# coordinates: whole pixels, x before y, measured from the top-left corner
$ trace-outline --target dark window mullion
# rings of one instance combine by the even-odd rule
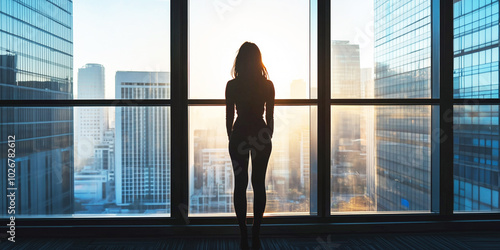
[[[317,150],[318,156],[317,176],[318,214],[319,217],[326,217],[330,216],[331,205],[330,175],[330,143],[331,138],[330,123],[331,110],[330,83],[330,45],[331,9],[329,0],[318,0],[318,7],[318,82],[318,132],[317,139],[318,146]]]
[[[433,84],[439,84],[439,93],[432,93],[439,96],[439,133],[433,133],[433,135],[439,138],[433,138],[433,141],[439,141],[439,158],[439,211],[442,219],[448,219],[453,213],[453,201],[454,199],[453,188],[453,101],[453,13],[453,1],[433,0],[432,5],[433,28],[432,32],[433,52],[437,60],[433,60]]]
[[[189,224],[188,215],[189,202],[188,183],[188,104],[187,100],[188,96],[188,70],[188,56],[187,52],[188,44],[188,5],[187,0],[172,0],[171,3],[171,100],[171,191],[171,215],[176,224]]]

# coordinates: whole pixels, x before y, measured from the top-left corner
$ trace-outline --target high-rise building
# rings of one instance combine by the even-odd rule
[[[376,107],[375,118],[376,160],[376,205],[378,211],[430,211],[431,171],[430,121],[431,107],[422,106],[406,106]],[[374,4],[375,12],[374,22],[375,60],[375,69],[374,92],[375,98],[431,98],[430,64],[431,58],[431,7],[430,0],[414,1],[390,1],[376,0]]]
[[[99,64],[92,63],[88,63],[83,67],[78,69],[78,91],[76,95],[78,99],[105,99],[105,69],[103,65]]]
[[[41,1],[1,1],[0,8],[0,96],[3,100],[50,99],[72,99],[73,50],[72,7],[72,0],[62,0],[57,2]],[[9,135],[15,136],[16,188],[16,216],[73,214],[74,185],[73,180],[73,109],[68,107],[0,107],[0,148],[7,149],[7,139]],[[7,197],[3,194],[0,198],[0,214],[7,215]],[[7,178],[0,178],[1,193],[7,193]],[[2,153],[0,166],[3,170],[7,169],[7,154]]]
[[[349,41],[332,41],[332,60],[331,79],[332,97],[339,98],[360,98],[361,88],[361,74],[359,45],[355,44],[350,44]],[[360,139],[360,113],[355,111],[356,107],[350,107],[345,109],[335,109],[332,113],[332,157],[335,158],[335,152],[339,149],[340,144],[345,143],[350,144],[352,140]]]
[[[96,161],[94,165],[97,170],[106,170],[110,172],[110,173],[114,173],[114,166],[115,168],[114,159],[114,146],[115,140],[114,133],[114,129],[109,129],[104,132],[103,139],[102,143],[95,146]]]
[[[217,131],[213,129],[196,129],[193,133],[194,152],[193,153],[194,163],[190,170],[190,175],[193,179],[190,197],[190,212],[194,214],[201,213],[234,213],[232,198],[234,186],[232,162],[227,147],[227,137],[224,133],[221,137],[217,137]]]
[[[499,167],[499,142],[500,138],[499,123],[499,105],[462,105],[454,107],[454,211],[498,211],[499,207],[500,176]],[[454,0],[454,72],[453,93],[455,98],[499,98],[499,4],[498,0],[492,1]]]
[[[99,107],[78,107],[74,109],[75,139],[75,167],[77,171],[81,169],[85,166],[93,166],[101,160],[95,158],[95,147],[102,143],[104,130],[108,128],[107,109]],[[79,99],[104,99],[105,85],[105,74],[104,67],[99,64],[87,64],[78,70],[78,90],[77,95]]]
[[[350,44],[349,41],[332,41],[331,52],[331,89],[332,97],[339,98],[359,98],[361,93],[360,66],[360,59],[359,44]]]
[[[340,205],[350,201],[351,198],[364,195],[364,189],[358,188],[366,185],[366,166],[364,148],[361,148],[361,127],[365,125],[361,123],[361,107],[350,106],[332,108],[331,119],[332,132],[331,137],[332,142],[331,155],[331,175],[332,207],[332,211],[339,211]],[[331,81],[332,97],[337,98],[360,98],[362,93],[360,59],[360,52],[358,44],[352,44],[348,41],[332,41],[331,52],[332,56],[331,69]]]
[[[131,210],[154,210],[160,212],[170,212],[170,107],[117,107],[115,114],[115,179],[116,201],[117,205],[126,207]],[[145,72],[117,71],[115,79],[116,99],[164,99],[170,97],[170,76],[168,72]]]
[[[16,85],[16,55],[6,50],[5,51],[6,54],[0,54],[0,87],[2,90],[0,93],[0,98],[5,99],[13,99],[14,88],[12,87]],[[7,85],[11,85],[11,88],[7,88]]]

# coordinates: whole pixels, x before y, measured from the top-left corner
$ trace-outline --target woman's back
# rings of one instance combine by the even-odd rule
[[[236,106],[236,111],[239,117],[262,118],[265,110],[265,103],[271,101],[273,93],[273,89],[272,82],[268,80],[263,78],[257,79],[241,79],[237,78],[229,81],[228,85],[228,89],[230,98],[232,97]]]

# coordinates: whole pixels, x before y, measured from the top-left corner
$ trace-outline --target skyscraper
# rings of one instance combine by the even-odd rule
[[[73,36],[72,21],[72,0],[62,0],[57,2],[39,1],[2,1],[0,5],[0,97],[4,100],[21,99],[72,99]],[[7,152],[7,137],[12,134],[16,139],[15,153],[17,190],[16,193],[16,216],[31,215],[56,215],[73,213],[73,109],[66,107],[0,107],[0,143],[2,151]],[[2,195],[0,199],[0,214],[7,215],[6,196]],[[0,178],[1,192],[6,194],[7,178]],[[7,170],[7,155],[2,152],[1,168]]]
[[[500,137],[499,124],[499,105],[462,105],[454,107],[454,211],[490,211],[499,209],[500,174],[499,169],[499,141]],[[453,93],[455,98],[499,98],[499,5],[498,1],[455,0],[454,5],[454,76]]]
[[[115,114],[116,137],[115,144],[115,178],[116,204],[132,210],[141,210],[151,209],[161,212],[170,212],[170,107],[117,107]],[[170,97],[170,77],[168,72],[143,72],[117,71],[115,79],[116,99],[164,99]]]
[[[365,149],[360,147],[362,143],[361,138],[361,123],[361,107],[353,106],[346,106],[342,107],[333,107],[331,115],[331,134],[332,146],[331,151],[332,163],[331,170],[332,212],[348,209],[340,204],[351,201],[351,198],[364,195],[364,189],[358,188],[361,186],[366,186],[366,174]],[[333,98],[361,98],[361,81],[360,52],[358,44],[352,44],[348,41],[332,41],[331,51],[332,55],[331,81],[332,95]]]
[[[331,76],[332,86],[331,84],[332,97],[339,98],[359,98],[361,93],[360,66],[360,61],[359,44],[350,44],[349,41],[332,41],[331,52],[332,57],[331,60]]]
[[[376,189],[378,211],[403,211],[407,210],[430,211],[430,172],[431,168],[430,123],[431,108],[427,106],[380,106],[375,109],[376,168],[377,172]],[[431,33],[430,0],[414,1],[391,1],[375,0],[374,34],[375,48],[375,69],[374,92],[375,98],[431,98],[430,64],[431,54]]]
[[[78,91],[77,95],[78,99],[105,99],[105,70],[103,65],[99,64],[92,63],[88,63],[83,67],[78,69]]]
[[[107,109],[99,107],[79,107],[75,109],[74,115],[75,133],[75,167],[77,170],[81,169],[86,165],[95,165],[97,159],[94,158],[96,146],[102,143],[104,130],[107,129],[108,124],[107,113]],[[104,67],[99,64],[87,64],[83,67],[78,69],[78,91],[77,93],[78,99],[104,99],[105,87],[105,74]]]

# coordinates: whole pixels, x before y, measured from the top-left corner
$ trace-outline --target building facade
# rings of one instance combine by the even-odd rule
[[[88,63],[83,67],[78,69],[78,91],[76,95],[78,99],[105,99],[105,69],[103,65],[99,64],[92,63]]]
[[[338,107],[332,107],[331,118],[331,172],[332,212],[336,212],[350,210],[349,203],[356,197],[364,197],[366,182],[366,171],[365,148],[361,146],[361,129],[365,124],[361,123],[362,113],[362,108],[355,106],[348,106]],[[340,41],[334,40],[331,44],[331,78],[332,98],[360,98],[363,92],[361,82],[360,53],[359,45],[350,43],[349,41]]]
[[[499,169],[499,105],[460,105],[454,107],[454,211],[498,211],[499,207],[500,176]],[[454,76],[453,93],[455,98],[499,98],[499,1],[454,0]]]
[[[331,82],[332,80],[331,90],[333,98],[360,98],[361,92],[361,88],[360,53],[358,44],[352,44],[347,41],[341,41],[333,40],[331,48]]]
[[[95,166],[100,160],[95,157],[95,151],[97,146],[103,143],[104,130],[108,129],[107,108],[97,107],[78,107],[74,109],[75,139],[75,167],[78,172],[86,166]],[[99,64],[87,64],[83,67],[78,69],[78,90],[77,94],[78,99],[104,99],[105,87],[105,71],[103,66]]]
[[[380,106],[375,108],[375,115],[376,185],[376,201],[377,211],[430,211],[431,185],[431,147],[430,142],[431,106]],[[431,98],[431,76],[430,72],[431,52],[431,0],[405,1],[398,1],[376,0],[374,4],[374,36],[375,46],[374,51],[375,67],[374,94],[375,98]]]
[[[115,179],[116,201],[117,205],[136,212],[153,211],[167,214],[170,210],[170,107],[117,107],[115,114]],[[116,99],[164,99],[170,97],[170,76],[168,72],[147,72],[117,71],[115,79]]]
[[[0,1],[0,98],[4,100],[51,99],[72,99],[73,50],[72,1],[68,0],[55,1],[57,2],[39,1]],[[0,112],[0,145],[3,152],[7,152],[7,139],[9,135],[15,136],[16,188],[16,216],[73,214],[74,185],[73,176],[73,109],[68,107],[1,107]],[[3,170],[7,169],[7,155],[2,153],[0,164]],[[7,193],[7,178],[1,178],[0,182],[2,193]],[[2,216],[7,215],[7,206],[1,205],[0,210]],[[0,204],[8,204],[4,194],[0,199]]]

